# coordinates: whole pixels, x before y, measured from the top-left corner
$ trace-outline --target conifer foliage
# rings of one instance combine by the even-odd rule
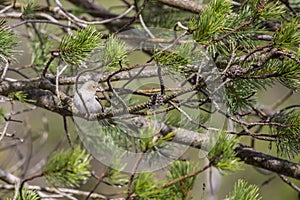
[[[247,200],[262,199],[265,194],[258,188],[271,183],[276,177],[289,186],[291,195],[296,199],[300,192],[299,180],[300,176],[300,108],[299,101],[300,77],[300,6],[299,0],[187,0],[183,2],[175,0],[146,0],[140,1],[126,0],[118,1],[117,6],[103,6],[101,1],[69,0],[6,0],[0,2],[0,179],[0,196],[4,199],[32,200],[43,199],[122,199],[126,200],[167,199],[205,199],[209,198]],[[77,110],[73,101],[74,93],[79,91],[80,86],[91,79],[98,83],[95,97],[102,104],[103,112],[84,115]],[[233,176],[248,165],[262,173],[263,180],[251,185],[246,179],[236,179],[235,183],[222,197],[223,190],[214,187],[221,181],[212,179],[214,173],[223,176]],[[279,93],[269,97],[264,94],[273,88],[281,89]],[[127,158],[132,154],[136,155],[134,162]],[[273,173],[273,178],[265,176]]]

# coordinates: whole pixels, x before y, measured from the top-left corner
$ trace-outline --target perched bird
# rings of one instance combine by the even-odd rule
[[[97,98],[96,93],[99,88],[98,87],[98,83],[95,81],[90,80],[82,85],[75,93],[73,100],[74,100],[74,105],[78,110],[81,114],[86,114],[90,115],[91,114],[102,113],[104,112],[103,107],[101,104],[100,100]],[[102,120],[101,121],[103,125],[108,125],[108,121]]]

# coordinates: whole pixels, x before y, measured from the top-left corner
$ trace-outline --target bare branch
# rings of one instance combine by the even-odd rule
[[[159,0],[159,2],[163,3],[170,6],[185,10],[198,14],[199,12],[205,8],[205,6],[194,1],[190,0]]]
[[[237,148],[235,150],[237,153],[237,157],[238,157],[243,161],[248,164],[265,169],[287,176],[297,179],[300,179],[300,164],[295,163],[273,156],[262,153],[255,150],[254,149],[244,145],[240,144],[239,144]]]

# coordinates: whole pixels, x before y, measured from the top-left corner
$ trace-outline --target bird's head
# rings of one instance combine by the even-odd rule
[[[80,93],[85,96],[89,96],[93,97],[98,89],[98,83],[95,81],[91,81],[91,80],[87,82],[82,85],[79,90]]]

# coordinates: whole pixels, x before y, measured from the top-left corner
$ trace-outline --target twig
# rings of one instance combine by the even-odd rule
[[[15,24],[11,26],[9,26],[8,30],[10,30],[22,25],[29,23],[45,23],[61,26],[61,27],[75,29],[75,30],[78,29],[74,26],[64,24],[53,21],[47,20],[37,20],[39,19],[35,20],[29,19],[27,20],[25,20],[19,23]]]
[[[187,27],[183,25],[182,24],[179,20],[175,25],[174,28],[174,30],[178,29],[176,28],[179,27],[184,30],[187,31],[189,30],[188,27]]]
[[[5,137],[7,137],[11,138],[15,140],[19,140],[19,142],[23,142],[24,140],[24,139],[17,137],[15,134],[11,133],[7,133],[6,131],[5,135],[3,132],[0,132],[0,135],[4,134]]]
[[[139,19],[140,21],[142,26],[146,32],[150,37],[151,38],[155,38],[155,37],[148,28],[145,23],[141,14],[139,15]]]
[[[126,112],[127,112],[128,108],[127,104],[125,102],[119,95],[115,90],[112,85],[109,78],[108,80],[107,78],[107,84],[109,88],[110,92],[111,90],[114,96],[121,104],[123,108],[123,111]]]
[[[37,178],[44,176],[44,175],[43,171],[42,173],[36,174],[21,181],[19,189],[19,193],[21,200],[24,200],[23,192],[22,192],[24,184],[29,181],[34,179]]]
[[[59,84],[59,78],[62,73],[67,69],[68,65],[65,65],[59,72],[59,66],[57,66],[56,82],[55,86],[56,84],[56,94],[59,100],[60,101],[61,101],[60,97]]]
[[[4,127],[2,132],[0,132],[0,143],[6,134],[7,128],[8,130],[9,121],[5,121]]]
[[[105,172],[103,173],[99,176],[97,181],[92,188],[89,193],[86,197],[85,200],[88,200],[94,192],[98,186],[108,174],[106,174]]]
[[[44,69],[43,68],[42,77],[45,77],[48,69],[53,60],[56,58],[57,54],[55,53],[51,53],[51,56],[47,62]]]
[[[195,121],[183,110],[177,106],[174,102],[170,101],[169,102],[170,104],[176,108],[179,112],[185,116],[188,120],[189,121],[193,124],[194,124],[200,127],[206,129],[204,130],[208,130],[208,128],[206,126],[199,123]]]
[[[198,170],[194,172],[183,176],[176,179],[172,181],[171,181],[163,186],[157,189],[158,190],[160,189],[169,187],[179,182],[188,178],[194,177],[195,176],[203,172],[211,167],[211,163]]]
[[[96,25],[108,23],[121,18],[127,15],[134,7],[135,6],[130,6],[126,11],[118,16],[114,17],[113,18],[100,21],[88,21],[82,20],[78,18],[69,12],[65,9],[64,8],[59,0],[54,0],[56,4],[57,4],[59,8],[68,19],[74,23],[82,27],[87,27],[85,26],[89,24]]]
[[[297,14],[298,14],[296,10],[291,7],[289,0],[279,0],[291,11],[293,11],[291,12],[295,15],[293,16],[297,16]]]
[[[250,123],[240,120],[236,118],[235,118],[227,113],[226,113],[219,108],[218,104],[214,101],[212,99],[212,101],[219,113],[232,120],[233,121],[242,125],[251,126],[261,125],[272,126],[286,127],[290,127],[292,125],[290,124],[285,124],[269,121],[271,122],[263,122],[265,121],[259,122],[250,122]]]
[[[5,63],[4,69],[2,73],[0,78],[0,82],[5,78],[7,71],[9,67],[9,60],[4,57],[4,56],[0,54],[0,57]]]
[[[231,56],[229,61],[226,67],[222,73],[223,74],[225,74],[229,68],[230,68],[232,63],[233,63],[234,60],[236,55],[235,52],[235,46],[233,42],[231,41],[230,40],[231,48],[231,52],[232,50],[231,55]]]
[[[64,188],[48,187],[44,187],[33,185],[26,185],[26,187],[28,190],[45,192],[55,194],[59,194],[63,193],[75,195],[86,197],[89,193],[89,192],[68,188]],[[15,189],[15,186],[11,184],[8,185],[4,184],[0,184],[0,189],[13,190]],[[94,193],[89,197],[94,198],[96,198],[105,200],[108,198],[102,194]],[[111,197],[110,200],[113,200]]]
[[[128,72],[129,76],[128,80],[129,79],[122,87],[124,89],[129,83],[133,81],[135,77],[141,77],[140,74],[141,74],[146,70],[143,70],[147,67],[145,66],[152,65],[151,63],[148,63],[143,66],[141,68],[134,76],[131,76],[130,72]],[[152,75],[156,75],[156,71],[153,71],[155,72],[148,77],[151,77]],[[123,77],[122,79],[124,80]]]
[[[0,9],[0,14],[4,13],[11,8],[13,8],[13,4],[9,5],[5,7],[1,10]]]
[[[143,156],[143,153],[140,153],[138,158],[134,166],[128,182],[128,195],[126,199],[127,200],[129,200],[132,194],[131,190],[131,186],[133,182],[134,178],[136,174],[136,170],[138,169],[139,165],[142,160]]]
[[[287,179],[284,175],[278,174],[279,176],[283,181],[284,182],[290,186],[299,193],[297,194],[300,194],[300,188],[296,185]]]
[[[20,180],[17,176],[16,176],[0,168],[0,180],[1,180],[9,184],[15,184],[21,181]]]
[[[30,79],[28,78],[30,77],[25,74],[14,68],[10,67],[9,66],[8,71],[11,71],[21,76],[26,79]]]
[[[156,55],[158,55],[163,52],[174,46],[177,42],[180,42],[178,41],[187,35],[191,34],[190,33],[189,31],[185,31],[185,32],[178,36],[172,43],[161,50],[157,52],[153,55],[152,56],[147,62],[148,63],[149,63],[153,60]]]
[[[269,44],[267,44],[267,45],[259,47],[255,49],[249,53],[240,61],[240,65],[243,66],[243,65],[247,60],[251,56],[256,53],[262,51],[266,52],[271,50],[272,48],[273,47]]]
[[[126,24],[117,31],[116,30],[116,34],[119,33],[125,29],[133,23],[134,23],[134,21],[138,18],[141,13],[145,8],[147,3],[148,3],[148,0],[144,0],[143,4],[141,6],[135,16]]]
[[[73,147],[73,146],[70,134],[68,130],[67,121],[66,116],[63,116],[63,121],[65,133],[69,144],[72,149]]]
[[[300,104],[296,104],[294,105],[288,106],[284,108],[277,112],[278,114],[290,109],[296,108],[300,108]]]
[[[218,38],[213,40],[213,42],[218,42],[222,40],[235,32],[246,26],[250,24],[255,20],[253,18],[249,20],[242,23],[238,26],[227,33],[223,35]]]
[[[277,54],[283,55],[295,61],[295,63],[296,61],[299,66],[300,64],[300,59],[297,58],[294,54],[284,51],[276,51]]]
[[[240,159],[246,163],[251,165],[254,166],[269,170],[270,171],[274,172],[294,178],[300,180],[300,165],[274,156],[265,154],[261,152],[259,152],[250,147],[240,144],[236,147],[235,151]]]

